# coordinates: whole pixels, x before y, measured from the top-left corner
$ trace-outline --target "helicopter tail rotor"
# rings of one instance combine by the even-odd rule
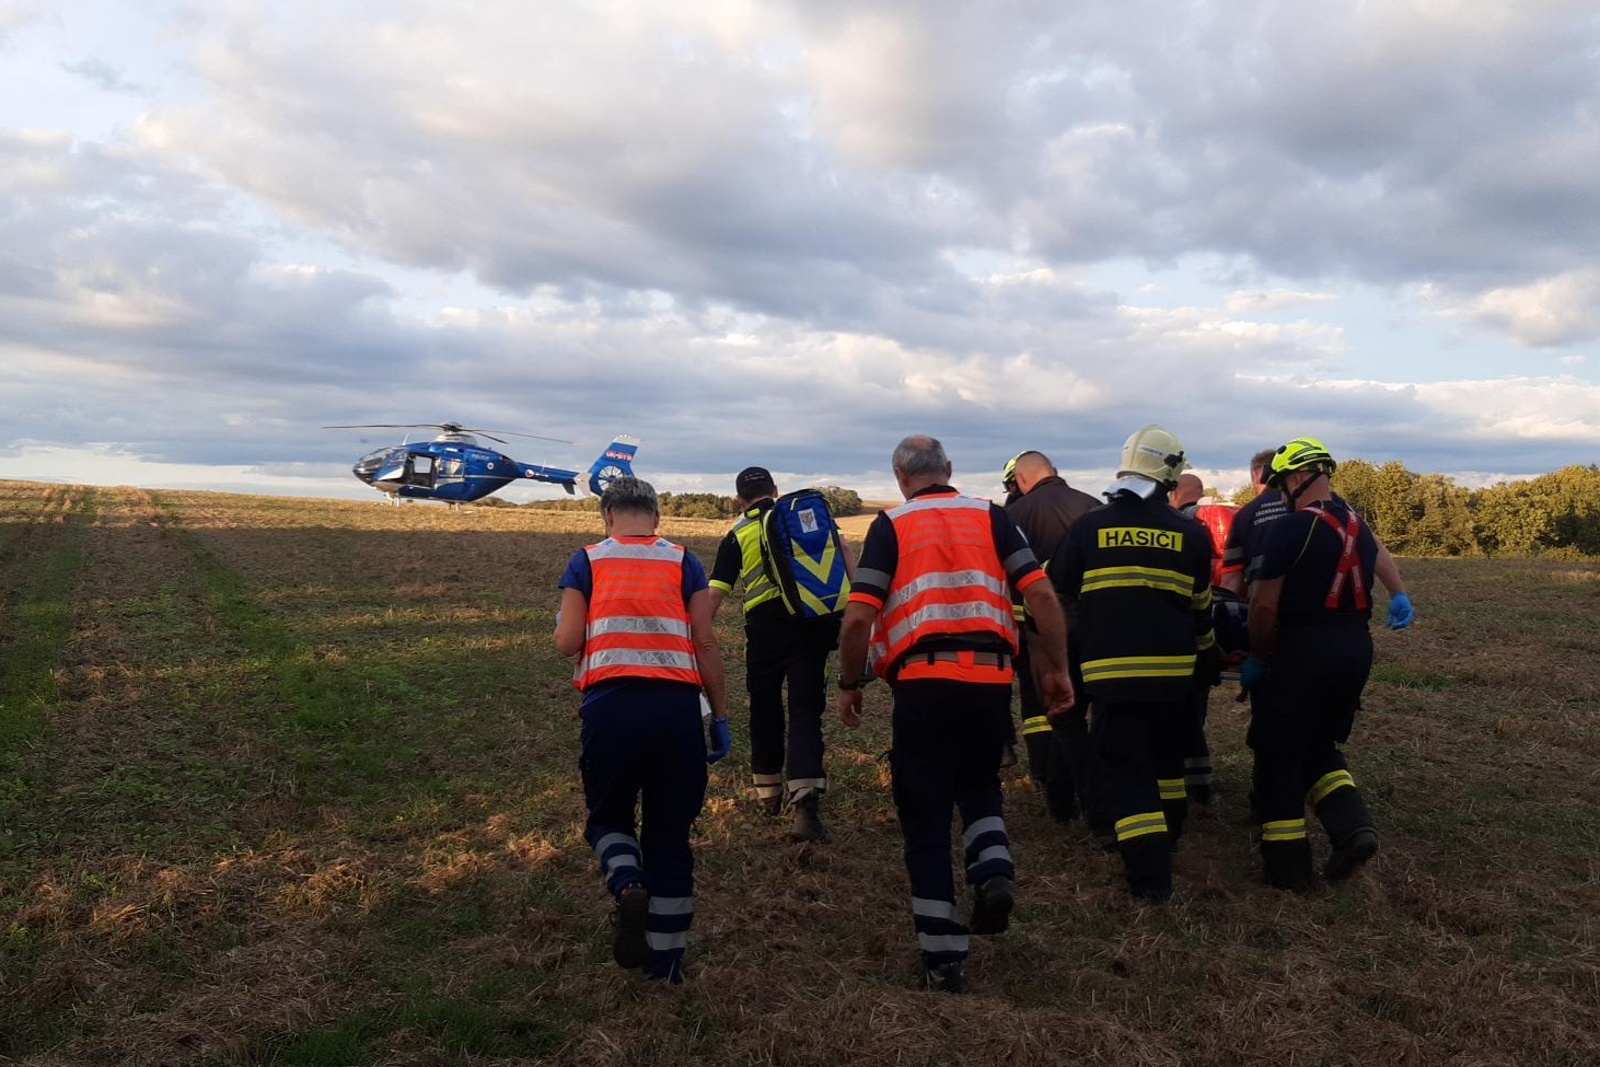
[[[632,460],[641,442],[638,438],[627,435],[619,435],[600,455],[589,469],[588,489],[596,496],[601,496],[615,478],[634,476]]]

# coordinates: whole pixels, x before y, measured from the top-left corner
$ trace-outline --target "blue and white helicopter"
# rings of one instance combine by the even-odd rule
[[[507,431],[488,431],[463,427],[456,423],[430,424],[377,424],[324,426],[325,429],[389,429],[434,428],[443,432],[430,441],[405,443],[376,450],[355,462],[351,471],[359,479],[395,499],[439,500],[454,504],[473,502],[516,481],[530,480],[560,485],[570,494],[575,494],[580,472],[561,468],[524,463],[479,444],[475,434],[506,445],[497,434],[569,444],[558,439]],[[623,434],[614,439],[587,470],[587,490],[599,496],[614,478],[634,475],[631,463],[640,440]]]

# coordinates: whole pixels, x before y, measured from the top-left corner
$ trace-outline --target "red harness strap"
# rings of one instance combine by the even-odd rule
[[[1337,570],[1332,580],[1325,602],[1325,609],[1338,610],[1345,582],[1350,579],[1355,608],[1360,611],[1368,610],[1369,603],[1357,550],[1360,527],[1359,521],[1353,509],[1348,512],[1344,523],[1317,505],[1306,509],[1313,512],[1340,537],[1343,547]]]

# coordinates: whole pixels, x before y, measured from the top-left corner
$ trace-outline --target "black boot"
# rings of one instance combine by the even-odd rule
[[[1378,852],[1379,844],[1375,830],[1367,826],[1357,830],[1341,844],[1337,845],[1324,865],[1323,876],[1329,881],[1341,881],[1350,877]]]
[[[624,888],[618,897],[614,919],[613,953],[615,962],[624,969],[635,969],[644,965],[648,956],[646,929],[650,895],[642,884],[635,883]]]
[[[1306,838],[1301,837],[1291,840],[1262,840],[1261,845],[1264,878],[1267,884],[1273,887],[1297,892],[1307,892],[1315,885],[1310,844]]]
[[[952,960],[938,965],[924,965],[923,984],[925,988],[934,991],[953,993],[965,993],[965,985],[962,961]]]
[[[1003,933],[1008,927],[1010,914],[1014,906],[1011,880],[1003,875],[995,875],[974,889],[974,903],[970,925],[971,934],[988,935]]]
[[[808,794],[795,802],[793,823],[789,835],[791,841],[802,843],[826,843],[827,834],[824,826],[819,817],[819,795],[813,792]]]
[[[1118,843],[1118,850],[1122,855],[1129,892],[1138,899],[1162,904],[1171,898],[1172,891],[1172,868],[1170,836],[1162,832],[1145,834]]]

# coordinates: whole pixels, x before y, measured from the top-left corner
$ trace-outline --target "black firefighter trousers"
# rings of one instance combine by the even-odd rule
[[[1091,728],[1104,776],[1105,804],[1113,821],[1118,850],[1123,859],[1129,890],[1135,897],[1159,901],[1169,898],[1172,888],[1171,852],[1181,832],[1188,809],[1183,767],[1193,704],[1188,696],[1169,701],[1130,702],[1094,701]]]
[[[1339,747],[1349,736],[1373,659],[1372,643],[1364,620],[1284,627],[1280,633],[1280,648],[1267,674],[1252,692],[1252,712],[1247,741],[1254,754],[1253,798],[1262,828],[1261,846],[1266,881],[1281,888],[1303,889],[1312,883],[1312,861],[1305,817],[1305,806],[1310,805],[1335,848],[1345,845],[1358,831],[1372,828],[1372,819]]]

